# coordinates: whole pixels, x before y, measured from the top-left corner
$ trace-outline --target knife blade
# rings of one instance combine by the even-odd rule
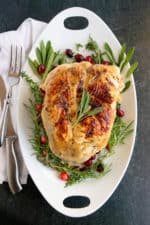
[[[10,109],[8,106],[8,115],[6,127],[7,126],[5,141],[6,143],[6,163],[7,177],[9,186],[12,193],[14,193],[18,192],[22,190],[22,188],[19,177],[19,161],[17,157],[17,153],[16,149],[18,146],[18,139],[13,127],[13,126],[10,113]],[[2,78],[0,76],[0,100],[1,100],[3,107],[4,105],[4,100],[6,96],[6,90],[4,82]]]

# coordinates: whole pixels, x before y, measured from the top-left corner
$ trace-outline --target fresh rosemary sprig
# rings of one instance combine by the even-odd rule
[[[70,167],[67,163],[61,162],[63,161],[53,154],[49,148],[48,143],[44,144],[45,145],[41,144],[39,137],[44,134],[46,137],[46,133],[42,125],[42,122],[40,121],[35,108],[35,104],[39,101],[42,103],[43,99],[38,83],[34,82],[27,74],[23,73],[22,72],[22,77],[26,80],[30,87],[33,96],[33,100],[29,100],[29,105],[25,107],[30,111],[33,123],[34,128],[33,129],[33,136],[30,140],[31,143],[38,159],[40,161],[44,164],[57,170],[61,172],[64,171],[68,172],[70,176],[69,180],[66,182],[66,186],[69,186],[82,181],[83,180],[89,178],[97,178],[103,176],[110,171],[110,165],[104,164],[103,160],[111,154],[107,151],[106,150],[101,152],[99,158],[93,163],[91,167],[87,168],[85,171],[81,171],[73,167]],[[120,143],[123,143],[125,138],[128,134],[132,132],[131,123],[127,125],[120,117],[117,117],[114,123],[114,124],[109,142],[109,144],[111,148]],[[82,105],[80,102],[80,110],[84,110],[85,105],[89,106],[90,98],[89,92],[88,94],[85,89],[82,95],[83,95],[81,99]],[[103,171],[99,172],[96,169],[100,163],[103,167]],[[42,156],[42,152],[43,150],[47,151],[47,156]]]
[[[91,37],[90,36],[88,42],[85,46],[86,49],[94,52],[93,58],[95,62],[99,64],[99,62],[100,64],[102,60],[101,53],[100,49],[97,42]]]
[[[41,121],[40,115],[38,115],[35,106],[36,103],[43,103],[43,97],[39,88],[39,84],[35,82],[26,74],[22,72],[22,77],[27,81],[30,87],[31,91],[33,95],[33,99],[29,100],[29,104],[26,108],[30,111],[32,118],[34,127],[33,130],[33,136],[31,140],[30,140],[35,151],[37,157],[40,161],[46,165],[56,169],[61,172],[64,171],[68,172],[70,176],[69,180],[66,182],[66,186],[68,186],[81,181],[88,178],[96,178],[104,175],[110,170],[110,166],[104,165],[103,161],[109,152],[107,150],[107,154],[101,155],[88,169],[87,167],[85,171],[81,171],[75,168],[71,167],[66,163],[65,163],[51,152],[47,143],[43,145],[40,141],[39,137],[43,134],[47,137]],[[54,51],[49,40],[45,45],[43,41],[40,44],[39,48],[36,49],[36,59],[34,60],[29,59],[29,63],[34,73],[40,77],[44,81],[49,71],[56,66],[60,64],[67,63],[71,63],[74,59],[74,58],[69,61],[64,53],[60,52],[54,52]],[[131,48],[125,56],[126,44],[123,44],[119,54],[118,61],[115,58],[112,50],[108,43],[105,43],[104,48],[104,52],[101,51],[96,41],[90,37],[88,42],[85,47],[89,50],[93,52],[93,58],[96,63],[101,63],[103,60],[103,55],[105,55],[111,63],[120,66],[121,72],[131,59],[134,53],[134,48]],[[128,124],[122,120],[123,119],[117,116],[115,120],[109,141],[109,145],[112,153],[112,148],[116,145],[124,142],[125,138],[133,131],[132,126],[132,122]],[[91,95],[84,88],[83,91],[76,118],[73,121],[73,127],[75,127],[78,123],[84,119],[89,116],[93,116],[101,112],[102,108],[103,107],[99,107],[92,109],[90,103]],[[126,75],[127,79],[134,72],[138,65],[135,61],[131,66]],[[38,72],[38,68],[40,64],[44,64],[46,69],[42,77]],[[103,164],[103,171],[99,174],[96,169],[99,163]],[[126,91],[131,85],[131,81],[127,81],[125,84],[125,87],[122,92]],[[43,149],[47,151],[47,155],[46,157],[42,155]],[[82,47],[79,43],[77,47]]]
[[[111,134],[108,144],[111,147],[109,148],[113,148],[115,146],[119,144],[123,144],[125,139],[129,134],[133,132],[133,127],[132,129],[133,121],[128,124],[125,123],[127,122],[124,122],[121,118],[117,116],[114,123],[113,128],[111,132]]]
[[[35,101],[37,103],[41,103],[43,102],[43,98],[41,94],[40,88],[38,83],[35,82],[24,72],[21,73],[22,78],[24,78],[29,85]]]
[[[65,186],[69,186],[82,181],[83,180],[89,178],[97,178],[103,176],[110,171],[110,165],[107,165],[103,163],[104,158],[105,158],[109,155],[109,151],[102,151],[99,157],[96,162],[93,163],[91,167],[83,171],[80,170],[70,166],[59,158],[53,154],[49,148],[48,143],[44,144],[45,145],[41,144],[40,139],[40,135],[45,135],[46,137],[46,133],[42,125],[42,122],[38,119],[40,119],[35,108],[36,101],[40,99],[36,97],[41,95],[38,83],[34,82],[27,74],[23,73],[22,72],[22,76],[26,81],[29,85],[33,96],[33,100],[29,100],[29,105],[24,105],[31,114],[32,119],[33,123],[33,136],[30,140],[31,143],[36,154],[38,160],[42,162],[45,165],[53,168],[60,172],[64,171],[68,172],[70,177]],[[104,169],[100,172],[97,171],[97,167],[100,163]],[[43,150],[47,152],[47,156],[43,156],[42,153]],[[41,101],[43,100],[42,98]]]
[[[70,175],[69,179],[66,183],[66,187],[74,184],[77,183],[81,182],[86,179],[91,178],[99,178],[107,174],[111,169],[111,164],[105,165],[101,163],[103,162],[99,159],[89,168],[88,168],[84,171],[76,170],[72,170],[72,171]],[[96,171],[96,169],[98,165],[98,164],[102,164],[103,166],[103,171],[100,172]]]
[[[87,92],[86,89],[83,89],[81,100],[79,105],[78,110],[77,116],[74,120],[72,126],[73,124],[73,128],[74,127],[81,121],[87,117],[96,115],[97,114],[102,111],[102,107],[97,107],[93,109],[91,109],[91,107],[90,103],[91,97],[90,93]]]

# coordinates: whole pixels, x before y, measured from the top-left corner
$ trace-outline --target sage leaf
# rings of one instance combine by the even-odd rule
[[[48,62],[47,61],[46,69],[43,75],[43,79],[41,80],[45,81],[46,78],[49,71],[51,70],[52,66],[52,65],[54,58],[55,53],[54,52],[52,48],[51,50],[51,54],[49,55]]]
[[[118,64],[120,67],[120,64],[124,58],[124,56],[126,49],[126,45],[125,42],[122,46],[120,53],[119,52]]]
[[[93,116],[101,112],[103,108],[104,107],[97,107],[95,108],[89,112],[88,111],[88,116]]]
[[[76,117],[73,121],[72,126],[73,128],[81,121],[86,118],[90,116],[93,116],[99,113],[102,109],[102,107],[97,107],[91,110],[91,106],[90,103],[91,97],[90,93],[88,93],[84,88],[83,90],[80,103],[78,108],[78,112]]]
[[[32,59],[28,57],[28,62],[33,72],[37,75],[39,75],[38,73],[37,66],[36,68],[35,63],[31,60]]]
[[[126,77],[129,78],[133,72],[137,69],[138,65],[138,62],[134,62],[136,63],[133,63],[127,72]]]
[[[39,63],[40,64],[42,64],[42,55],[40,50],[37,46],[36,51],[36,56]]]
[[[51,48],[51,42],[49,40],[46,45],[46,53],[48,53],[50,48]]]
[[[40,44],[40,48],[42,57],[42,62],[45,66],[46,60],[46,48],[44,44],[43,39]]]
[[[113,52],[111,48],[108,43],[105,43],[104,46],[105,52],[106,50],[106,55],[107,55],[109,59],[113,64],[117,64],[115,58],[113,54]]]
[[[121,72],[124,68],[129,62],[131,60],[134,53],[134,50],[136,49],[132,48],[128,51],[128,52],[125,59],[123,61],[120,65],[120,70]]]
[[[130,87],[131,83],[131,81],[127,81],[125,84],[125,86],[123,90],[120,92],[123,93]]]

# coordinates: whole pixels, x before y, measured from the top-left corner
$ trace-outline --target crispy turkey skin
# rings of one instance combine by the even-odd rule
[[[52,152],[57,156],[65,161],[74,165],[80,164],[84,162],[107,145],[115,118],[116,114],[116,105],[120,100],[120,92],[124,87],[118,66],[112,65],[107,65],[97,64],[93,65],[88,62],[79,62],[81,63],[64,64],[57,67],[49,73],[45,81],[41,86],[41,89],[45,91],[44,102],[41,115],[44,127],[48,136],[49,146]],[[82,94],[83,88],[90,93],[91,97],[90,105],[93,108],[102,106],[102,111],[95,115],[87,117],[81,121],[74,127],[72,125],[74,120],[77,116],[79,106]]]

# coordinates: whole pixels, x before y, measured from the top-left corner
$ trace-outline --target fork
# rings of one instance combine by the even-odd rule
[[[5,140],[6,146],[6,156],[7,156],[6,160],[7,174],[8,182],[11,192],[14,193],[18,192],[22,190],[22,188],[19,177],[19,163],[18,158],[16,154],[16,147],[15,143],[17,140],[17,136],[13,128],[11,120],[11,118],[9,115],[9,124],[11,131],[11,133],[9,130],[7,126],[8,120],[8,112],[10,116],[10,111],[9,107],[11,100],[13,87],[19,83],[22,63],[22,46],[19,51],[17,45],[15,49],[15,54],[13,54],[13,47],[11,44],[11,49],[10,64],[8,74],[8,80],[9,86],[4,103],[0,127],[0,146],[2,146]],[[6,130],[8,135],[6,138]]]
[[[4,99],[4,104],[2,112],[0,128],[0,147],[4,144],[5,136],[6,138],[7,124],[8,112],[11,99],[12,95],[12,88],[19,83],[20,78],[19,77],[21,71],[22,61],[22,46],[20,50],[20,55],[19,64],[18,61],[18,49],[16,45],[15,51],[15,55],[14,57],[13,51],[13,47],[11,44],[11,51],[10,62],[8,74],[8,81],[9,85],[5,100]]]

